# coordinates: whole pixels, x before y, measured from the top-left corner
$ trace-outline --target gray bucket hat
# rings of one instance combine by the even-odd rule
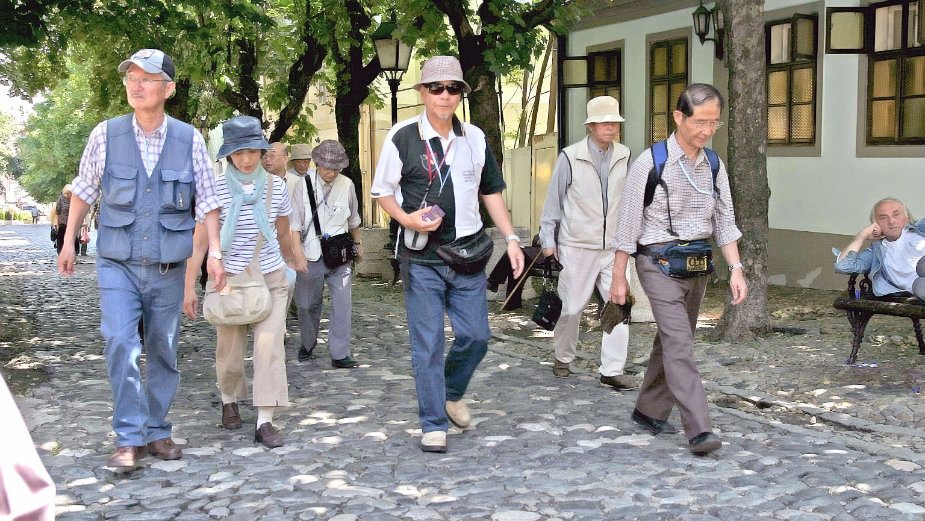
[[[335,170],[341,170],[345,168],[349,165],[349,160],[344,148],[338,141],[329,139],[321,142],[311,153],[311,159],[320,167]]]
[[[251,116],[237,116],[226,121],[222,124],[223,142],[217,155],[218,160],[224,158],[239,150],[246,149],[268,150],[270,146],[263,134],[260,121],[256,118]]]
[[[162,51],[155,49],[141,49],[133,54],[130,58],[121,62],[118,68],[118,72],[125,73],[133,63],[148,73],[155,74],[163,72],[173,80],[175,76],[175,67],[171,58]]]
[[[454,81],[459,83],[464,87],[462,92],[466,93],[471,92],[471,87],[464,81],[460,63],[456,57],[452,56],[436,56],[427,60],[422,67],[420,81],[412,88],[416,89],[420,86],[443,81]]]

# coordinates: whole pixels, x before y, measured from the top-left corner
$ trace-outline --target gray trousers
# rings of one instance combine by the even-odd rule
[[[712,430],[705,391],[693,356],[694,342],[693,336],[701,303],[705,292],[708,276],[699,276],[688,279],[676,279],[664,275],[652,259],[644,255],[637,255],[636,264],[639,280],[650,302],[652,311],[658,328],[643,382],[636,403],[636,408],[645,415],[661,420],[667,420],[674,405],[678,406],[683,428],[688,439]]]
[[[320,260],[308,262],[308,273],[297,273],[295,289],[295,297],[298,313],[298,320],[303,346],[306,350],[312,350],[316,345],[320,330],[320,324],[323,301],[323,292],[326,281],[328,286],[331,304],[331,314],[329,318],[328,339],[328,348],[331,358],[335,360],[342,359],[350,355],[349,344],[351,331],[352,297],[352,264],[348,263],[331,270]]]

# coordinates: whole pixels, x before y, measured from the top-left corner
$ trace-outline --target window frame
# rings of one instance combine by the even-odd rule
[[[904,119],[904,101],[908,99],[925,98],[925,94],[904,95],[904,71],[906,59],[916,57],[925,56],[925,45],[909,47],[909,19],[913,1],[905,0],[888,0],[867,6],[866,35],[868,45],[867,84],[865,102],[866,111],[865,120],[865,141],[868,146],[900,146],[925,144],[925,137],[902,137],[902,130]],[[902,5],[901,32],[900,36],[901,46],[897,49],[891,49],[883,51],[875,51],[873,44],[877,30],[875,16],[876,10],[895,5]],[[894,100],[896,110],[893,138],[872,137],[873,123],[873,107],[874,101]],[[874,69],[877,63],[895,60],[897,65],[895,96],[874,98]]]
[[[790,17],[772,20],[765,23],[765,57],[766,103],[768,108],[786,106],[787,110],[786,123],[786,138],[779,140],[773,140],[766,134],[766,141],[769,146],[778,147],[812,147],[816,145],[818,130],[817,126],[819,89],[818,76],[818,55],[819,51],[818,38],[819,31],[818,16],[814,14],[795,13]],[[791,24],[791,29],[789,35],[789,58],[787,62],[771,64],[772,41],[771,34],[773,26]],[[793,106],[812,106],[812,132],[810,138],[803,140],[794,140],[792,136],[793,120]],[[813,89],[811,102],[796,103],[793,99],[793,80],[795,72],[804,69],[811,69]],[[812,21],[813,55],[802,55],[798,53],[797,39],[798,31],[794,30],[800,19]],[[771,84],[770,79],[771,73],[785,72],[788,80],[786,102],[782,104],[770,104],[770,98]],[[769,115],[766,133],[770,131],[771,125]]]
[[[684,88],[690,84],[691,49],[689,36],[669,36],[663,39],[648,41],[648,87],[646,112],[647,116],[647,133],[646,137],[647,145],[650,146],[656,142],[654,134],[656,115],[653,111],[653,106],[655,87],[659,85],[665,85],[667,98],[666,103],[666,112],[664,116],[667,122],[666,131],[666,139],[674,130],[675,124],[673,114],[676,101],[671,99],[671,85],[677,82],[681,75],[672,75],[671,70],[672,56],[671,52],[674,45],[680,43],[684,44],[685,71],[683,77]],[[659,47],[667,47],[667,72],[664,77],[654,78],[654,50]]]

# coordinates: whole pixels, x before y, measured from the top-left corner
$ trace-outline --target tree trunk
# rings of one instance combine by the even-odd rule
[[[358,162],[359,158],[359,137],[360,107],[365,97],[361,98],[359,102],[355,102],[356,97],[347,96],[338,97],[335,103],[335,116],[339,142],[343,145],[350,162],[348,166],[340,173],[350,179],[354,184],[358,205],[358,212],[362,219],[364,207],[362,173]]]
[[[516,147],[521,148],[525,145],[526,139],[528,119],[527,110],[529,101],[530,83],[530,78],[531,74],[528,70],[524,70],[521,85],[521,105],[518,122],[517,140]]]
[[[535,136],[539,105],[543,89],[544,81],[548,64],[554,48],[554,41],[553,34],[550,33],[544,53],[540,72],[536,80],[536,87],[533,101],[528,134],[527,135],[527,144],[532,146],[534,136]]]
[[[738,245],[749,286],[749,295],[745,302],[735,307],[727,302],[723,315],[713,333],[714,338],[734,341],[752,338],[770,331],[770,320],[767,307],[767,286],[768,282],[767,247],[769,232],[768,214],[770,191],[767,178],[765,148],[767,119],[764,58],[765,54],[765,36],[763,16],[763,1],[747,0],[719,0],[718,5],[723,11],[726,22],[726,54],[729,70],[728,106],[729,138],[727,166],[738,226],[744,235]]]

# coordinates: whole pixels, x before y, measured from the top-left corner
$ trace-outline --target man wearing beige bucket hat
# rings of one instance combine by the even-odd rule
[[[569,363],[574,360],[581,317],[595,287],[606,302],[609,296],[614,258],[613,243],[617,226],[617,211],[627,171],[630,149],[618,142],[620,122],[625,121],[619,111],[619,102],[609,95],[592,98],[587,104],[587,118],[585,122],[588,133],[582,140],[562,150],[553,171],[541,219],[540,237],[544,256],[555,256],[563,266],[558,281],[558,293],[562,301],[562,312],[554,330],[555,360],[552,374],[564,379],[570,375]],[[602,335],[601,348],[600,382],[619,390],[631,390],[637,387],[635,379],[623,373],[627,356],[629,325],[621,323]]]
[[[398,252],[402,267],[412,360],[422,430],[421,449],[427,452],[446,452],[446,438],[450,421],[463,430],[471,424],[471,417],[463,396],[476,369],[486,352],[489,335],[485,271],[478,266],[453,268],[445,262],[447,245],[464,241],[484,244],[487,239],[479,211],[480,197],[492,219],[507,240],[507,252],[516,278],[523,269],[523,254],[501,193],[506,185],[481,129],[458,120],[455,114],[464,93],[472,90],[463,79],[459,60],[450,56],[438,56],[428,60],[422,68],[420,81],[416,86],[425,108],[424,114],[399,123],[392,128],[385,140],[371,190],[379,205],[406,230],[399,237]],[[449,315],[455,338],[448,354],[444,357],[445,336],[444,327],[445,315]]]
[[[311,145],[304,143],[296,143],[291,145],[288,163],[288,168],[286,178],[288,191],[291,195],[295,189],[295,185],[309,173],[312,155],[312,149]]]

